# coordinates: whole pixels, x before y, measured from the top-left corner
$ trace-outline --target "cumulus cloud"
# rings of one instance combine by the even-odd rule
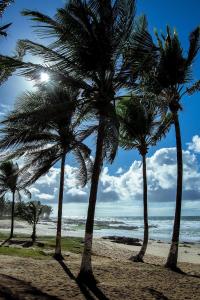
[[[120,168],[115,174],[110,174],[108,166],[104,168],[100,177],[98,196],[98,202],[105,203],[112,203],[116,202],[127,203],[131,203],[142,200],[142,166],[141,161],[135,160],[126,172]],[[147,158],[148,191],[149,199],[152,203],[158,202],[163,203],[175,201],[176,185],[176,174],[177,170],[176,163],[176,148],[163,148],[158,150],[151,156]],[[198,151],[192,146],[197,145],[197,140],[194,136],[192,142],[188,145],[188,149],[183,151],[184,170],[183,187],[183,199],[185,200],[196,201],[200,199],[200,173],[198,160],[194,152]],[[60,174],[60,169],[55,167],[50,170],[50,172],[38,180],[31,188],[31,190],[35,197],[41,200],[52,202],[57,202]],[[65,178],[64,203],[86,203],[88,200],[90,187],[88,183],[84,188],[80,188],[77,178],[77,168],[67,165],[66,164]]]
[[[44,200],[53,200],[54,199],[54,195],[52,195],[44,193],[41,193],[37,195],[38,198]]]
[[[197,135],[196,135],[192,138],[192,142],[190,143],[188,143],[188,149],[193,151],[197,153],[200,153],[200,137]]]
[[[117,169],[116,174],[122,174],[124,170],[123,169],[121,166],[119,169],[118,167],[118,171]]]

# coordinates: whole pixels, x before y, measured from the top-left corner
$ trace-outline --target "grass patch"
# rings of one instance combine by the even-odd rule
[[[63,251],[67,251],[75,253],[82,253],[83,247],[83,242],[82,244],[83,239],[78,237],[63,237],[62,240],[62,249]],[[49,248],[54,249],[55,247],[55,238],[53,237],[43,237],[38,239],[40,240],[38,241],[44,242],[45,246],[45,248]]]
[[[45,252],[38,249],[27,249],[21,248],[7,247],[4,246],[0,247],[0,255],[7,255],[12,256],[27,257],[37,259],[43,259],[50,258],[50,254],[46,254]]]
[[[21,248],[17,247],[17,243],[19,241],[30,241],[30,238],[28,238],[24,235],[19,235],[21,236],[14,237],[16,244],[14,244],[10,247],[5,245],[1,247],[0,248],[0,255],[6,255],[24,257],[29,257],[37,259],[47,259],[51,258],[54,252],[55,244],[55,237],[40,237],[36,240],[39,242],[38,245],[41,243],[41,246],[33,245],[32,247],[28,248]],[[62,249],[63,253],[66,252],[70,252],[78,254],[82,253],[83,247],[83,242],[82,244],[83,239],[78,237],[63,237],[62,240]],[[0,233],[0,237],[2,243],[7,237],[8,239],[8,236]]]

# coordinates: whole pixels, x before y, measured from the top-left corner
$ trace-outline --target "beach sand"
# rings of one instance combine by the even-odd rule
[[[147,299],[200,299],[200,263],[200,257],[193,249],[197,246],[191,245],[191,248],[186,247],[187,250],[192,252],[191,256],[195,257],[192,263],[179,263],[179,267],[187,274],[179,274],[168,270],[163,267],[165,261],[164,257],[147,254],[145,258],[145,263],[133,263],[127,259],[139,248],[137,247],[118,244],[102,239],[94,239],[93,254],[93,258],[94,273],[98,283],[96,287],[79,286],[75,279],[78,273],[81,259],[81,255],[72,253],[65,253],[65,259],[63,264],[60,264],[56,261],[52,259],[38,260],[27,258],[13,257],[4,255],[0,255],[0,299],[121,299],[136,299],[140,300]],[[160,250],[164,256],[166,244],[157,243],[157,254]],[[151,242],[148,253],[156,247],[155,242]]]
[[[39,260],[30,258],[24,258],[4,255],[0,255],[0,299],[56,299],[116,299],[122,300],[165,299],[200,299],[200,244],[180,244],[179,251],[179,266],[185,274],[179,274],[169,270],[164,267],[170,244],[150,240],[148,245],[147,252],[144,263],[135,263],[129,260],[130,256],[136,254],[141,246],[132,246],[116,243],[100,238],[94,238],[92,259],[94,268],[94,273],[98,283],[96,287],[92,287],[80,286],[76,281],[76,277],[79,271],[81,259],[81,254],[65,253],[65,259],[62,265],[52,259]],[[46,222],[38,225],[38,235],[55,235],[55,224]],[[21,233],[30,235],[31,231],[31,227],[26,223],[19,221],[15,221],[15,233],[19,234]],[[0,220],[0,232],[9,232],[10,220]],[[76,232],[71,231],[70,235]]]

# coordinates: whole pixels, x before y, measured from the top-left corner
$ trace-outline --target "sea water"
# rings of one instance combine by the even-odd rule
[[[107,236],[113,236],[111,235],[142,238],[144,229],[143,222],[143,217],[102,217],[95,219],[94,236],[98,237]],[[173,217],[155,216],[149,218],[149,233],[150,239],[165,241],[170,241],[171,239],[173,227]],[[200,243],[200,216],[183,216],[181,220],[180,241],[183,242],[191,242]],[[73,231],[77,235],[83,236],[84,234],[85,218],[78,216],[69,217],[65,216],[63,219],[63,230],[67,232],[68,231]],[[56,222],[56,218],[52,218],[52,221]]]

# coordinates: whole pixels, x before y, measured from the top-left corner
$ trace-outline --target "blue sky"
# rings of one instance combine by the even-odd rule
[[[164,32],[167,24],[176,29],[178,33],[184,49],[187,51],[188,45],[188,35],[194,28],[200,24],[199,14],[200,8],[200,0],[178,0],[174,1],[170,0],[137,0],[137,15],[146,14],[148,21],[151,34],[155,28]],[[53,15],[56,8],[62,6],[64,1],[60,0],[31,1],[23,0],[16,0],[15,3],[8,8],[0,22],[5,23],[11,22],[13,23],[8,32],[8,38],[0,40],[0,52],[6,54],[12,54],[15,48],[16,39],[22,39],[27,38],[38,42],[42,42],[33,32],[32,24],[27,18],[20,16],[20,11],[25,8],[39,10],[49,15]],[[199,120],[200,102],[199,100],[200,94],[197,94],[191,97],[185,97],[183,100],[183,110],[180,114],[180,120],[184,150],[189,152],[187,143],[191,143],[194,136],[200,134],[200,124]],[[31,84],[20,77],[12,76],[4,85],[0,87],[0,99],[1,113],[11,108],[16,98],[26,89],[31,88]],[[119,150],[118,155],[113,165],[108,167],[109,176],[115,176],[116,172],[120,172],[119,168],[123,169],[121,173],[129,171],[134,161],[140,159],[136,151],[127,152]],[[173,148],[175,144],[174,132],[172,128],[165,140],[161,141],[157,146],[149,150],[148,157],[152,160],[156,151],[167,148]],[[200,79],[200,57],[195,61],[194,72],[194,80]],[[197,151],[190,150],[190,154],[196,157],[195,168],[199,166],[199,155]],[[191,204],[185,214],[192,212]],[[156,207],[160,207],[159,203]],[[196,196],[195,201],[198,200]]]

